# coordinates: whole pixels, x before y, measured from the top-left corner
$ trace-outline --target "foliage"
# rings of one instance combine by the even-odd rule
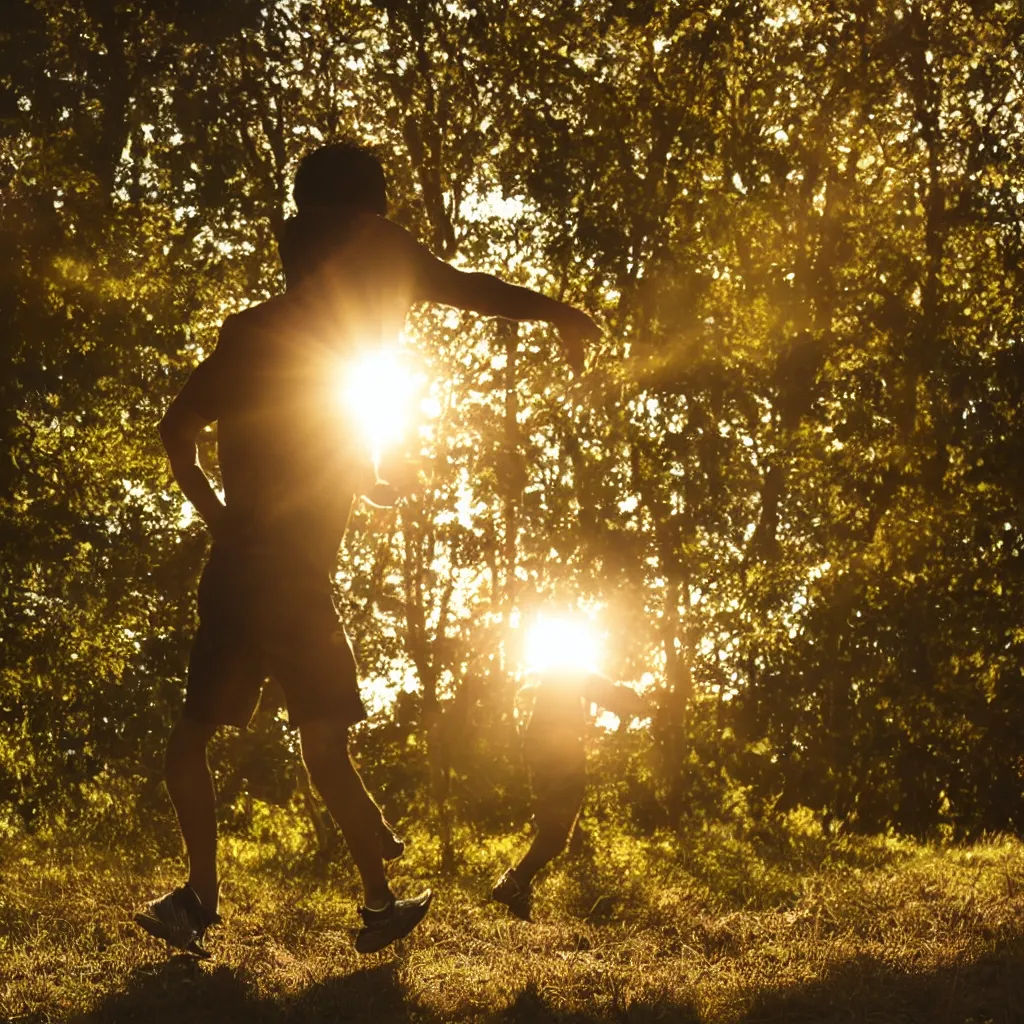
[[[45,809],[88,816],[95,792],[119,778],[156,796],[163,736],[178,706],[204,531],[185,517],[152,428],[173,393],[214,340],[222,317],[282,287],[274,240],[289,209],[289,180],[300,155],[320,142],[351,134],[376,141],[392,179],[393,215],[445,258],[541,288],[600,314],[609,329],[582,381],[570,383],[547,328],[497,325],[437,310],[418,310],[407,331],[429,370],[437,411],[421,433],[427,487],[395,514],[360,512],[338,564],[338,583],[366,675],[393,697],[360,742],[404,808],[428,787],[448,842],[459,820],[514,821],[524,807],[512,722],[513,620],[552,600],[599,609],[613,675],[650,682],[658,703],[649,739],[620,752],[622,789],[649,830],[724,811],[736,794],[762,818],[802,805],[845,828],[967,835],[1024,826],[1022,640],[1021,316],[1024,190],[1020,5],[1004,0],[743,3],[504,0],[457,3],[349,0],[128,4],[10,0],[0,32],[0,307],[4,321],[0,382],[0,809],[28,825]],[[295,785],[285,731],[273,721],[225,743],[217,762],[227,805],[243,793],[288,802]]]

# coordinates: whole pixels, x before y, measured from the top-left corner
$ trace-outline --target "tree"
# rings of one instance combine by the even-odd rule
[[[378,144],[392,183],[392,215],[446,258],[542,288],[602,315],[609,331],[584,378],[571,383],[546,329],[483,323],[445,311],[418,311],[407,332],[425,367],[432,407],[415,439],[425,470],[423,495],[392,514],[358,513],[336,574],[364,670],[384,708],[363,742],[414,752],[409,773],[389,769],[396,795],[427,787],[444,837],[456,815],[514,816],[515,618],[553,601],[598,608],[613,674],[650,681],[658,697],[650,744],[634,746],[631,766],[665,821],[680,824],[739,785],[758,814],[803,803],[846,828],[910,830],[1020,828],[1022,818],[1021,563],[1021,226],[1020,13],[1012,2],[759,3],[427,3],[293,0],[267,6],[236,0],[211,11],[184,1],[50,5],[21,0],[0,37],[3,366],[0,382],[0,521],[3,653],[0,657],[0,804],[25,823],[43,809],[89,808],[92,794],[118,784],[152,798],[159,775],[159,742],[178,703],[205,537],[172,487],[151,425],[196,361],[212,349],[223,316],[282,287],[274,242],[290,209],[289,182],[299,156],[318,143],[352,133]],[[221,767],[226,800],[242,786],[275,801],[291,794],[286,733],[274,720],[230,744],[246,775]]]

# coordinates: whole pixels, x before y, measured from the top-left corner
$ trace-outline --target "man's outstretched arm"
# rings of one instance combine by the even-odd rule
[[[582,371],[586,344],[600,338],[601,329],[585,312],[528,288],[511,284],[487,273],[461,271],[434,257],[425,247],[413,242],[416,249],[417,299],[516,321],[541,321],[551,323],[558,332],[568,360],[574,372]]]
[[[159,432],[170,462],[172,473],[182,492],[204,521],[211,533],[215,536],[225,508],[199,462],[197,440],[201,431],[212,421],[193,408],[184,397],[184,390],[174,400],[159,424]]]
[[[601,673],[595,673],[587,679],[584,691],[585,698],[623,719],[648,717],[652,710],[649,700],[627,685],[616,683]]]

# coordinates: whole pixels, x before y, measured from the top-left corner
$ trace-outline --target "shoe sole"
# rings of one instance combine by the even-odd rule
[[[419,913],[412,917],[407,927],[403,930],[394,934],[387,933],[383,929],[378,933],[359,934],[355,941],[355,950],[361,954],[367,954],[379,952],[396,941],[409,935],[416,926],[423,920],[430,908],[434,894],[430,892],[425,901],[418,909]]]
[[[209,959],[213,954],[199,946],[195,938],[184,944],[176,940],[171,929],[163,921],[138,912],[133,918],[136,924],[151,936],[165,942],[174,949],[183,952],[188,953],[200,959]]]
[[[519,920],[532,923],[531,911],[527,911],[525,914],[516,909],[512,904],[499,896],[492,893],[492,899],[503,906],[515,917]]]
[[[520,889],[513,895],[506,897],[502,892],[502,884],[506,881],[507,873],[491,891],[491,899],[506,907],[511,914],[521,921],[532,922],[530,900],[529,895]],[[522,907],[522,902],[525,902],[525,908]]]

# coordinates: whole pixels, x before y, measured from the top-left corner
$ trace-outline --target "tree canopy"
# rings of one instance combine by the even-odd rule
[[[175,391],[214,344],[222,318],[283,289],[277,246],[298,158],[321,143],[351,136],[374,144],[389,172],[391,215],[445,259],[524,283],[592,311],[607,329],[584,375],[571,381],[551,330],[422,308],[406,327],[429,390],[416,440],[424,488],[393,512],[359,511],[338,560],[337,583],[364,674],[383,704],[366,732],[395,788],[429,787],[440,816],[501,814],[515,798],[512,713],[519,623],[546,604],[588,608],[606,635],[606,671],[651,689],[656,707],[649,733],[622,732],[613,747],[639,823],[673,825],[739,798],[757,816],[804,804],[843,828],[965,835],[1024,826],[1024,359],[1024,62],[1017,2],[694,0],[377,0],[226,0],[222,3],[9,0],[0,29],[0,552],[0,820],[19,827],[46,810],[77,814],[116,791],[155,795],[164,736],[179,705],[206,536],[173,487],[154,427]],[[288,800],[287,733],[276,718],[228,744],[242,767],[220,769],[223,789]]]

